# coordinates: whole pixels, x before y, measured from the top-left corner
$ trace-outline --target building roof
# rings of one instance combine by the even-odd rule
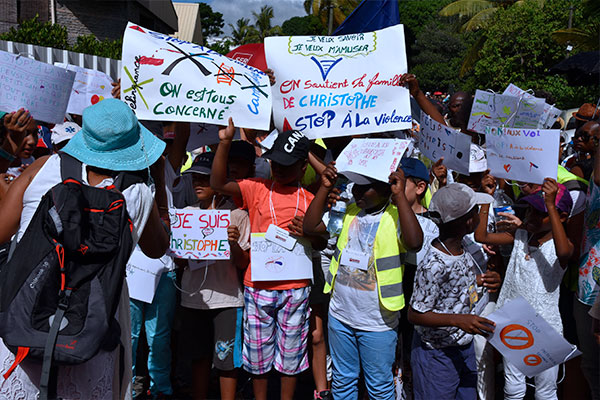
[[[150,11],[154,15],[161,20],[170,27],[174,31],[178,31],[178,19],[173,4],[170,0],[135,0],[140,4]]]
[[[190,3],[174,2],[173,5],[177,15],[179,28],[174,36],[184,40],[198,44],[203,44],[202,29],[200,18],[199,7],[197,3]]]

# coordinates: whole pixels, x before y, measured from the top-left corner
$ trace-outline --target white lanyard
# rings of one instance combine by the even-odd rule
[[[277,225],[277,219],[273,203],[272,198],[273,189],[275,182],[273,182],[270,189],[269,198],[269,202],[270,210],[272,221],[274,225]],[[306,194],[303,188],[298,183],[297,197],[297,201],[295,210],[294,217],[297,215],[299,206],[299,197],[300,191],[302,191],[304,199],[304,210],[308,209],[307,208],[306,198]]]
[[[370,240],[373,229],[376,225],[378,228],[380,223],[384,212],[387,208],[389,204],[389,200],[383,207],[383,208],[376,212],[371,214],[372,216],[374,215],[378,215],[379,213],[379,220],[375,221],[370,225],[368,234],[364,241],[367,245],[369,249],[372,249],[374,245],[375,241],[375,237],[374,236],[371,242]],[[358,235],[360,238],[360,226],[359,227],[358,225],[358,229],[359,235]],[[358,220],[359,224],[360,225],[360,223]]]

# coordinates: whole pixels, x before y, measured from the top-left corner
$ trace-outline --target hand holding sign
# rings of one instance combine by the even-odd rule
[[[457,314],[454,316],[455,320],[454,325],[464,331],[468,333],[473,334],[485,335],[490,334],[494,332],[495,323],[492,321],[486,318],[471,314]]]

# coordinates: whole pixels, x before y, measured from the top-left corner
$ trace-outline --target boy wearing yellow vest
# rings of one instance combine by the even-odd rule
[[[334,398],[348,400],[357,399],[359,374],[362,369],[370,399],[387,400],[395,399],[392,368],[395,357],[399,311],[405,305],[402,284],[403,270],[400,255],[408,250],[417,250],[421,247],[423,235],[419,224],[405,196],[405,176],[400,168],[391,174],[388,182],[382,182],[359,174],[344,173],[354,184],[352,191],[356,203],[348,205],[342,228],[326,279],[325,292],[332,293],[329,311],[329,343],[333,366],[332,394]],[[337,172],[332,161],[321,176],[321,185],[305,216],[304,223],[304,234],[314,235],[326,231],[321,219],[329,194],[337,181]]]

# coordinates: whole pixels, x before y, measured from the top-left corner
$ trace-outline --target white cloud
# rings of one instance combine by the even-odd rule
[[[268,5],[273,7],[273,12],[274,16],[272,20],[272,26],[280,25],[286,20],[295,16],[302,16],[306,15],[303,5],[303,0],[213,0],[209,2],[214,12],[215,11],[222,13],[225,24],[223,30],[225,35],[231,34],[231,29],[228,24],[234,25],[237,20],[241,18],[249,18],[251,23],[255,23],[251,12],[259,12],[262,5]]]

